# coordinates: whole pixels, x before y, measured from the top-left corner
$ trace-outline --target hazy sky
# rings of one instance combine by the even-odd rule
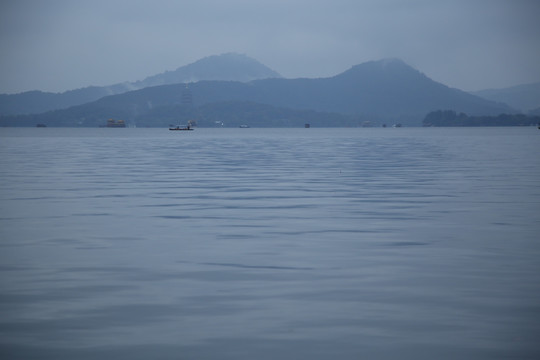
[[[93,85],[109,85],[120,82],[137,80],[191,63],[203,57],[229,52],[238,52],[254,58],[288,78],[332,76],[362,62],[391,57],[400,58],[436,81],[465,90],[503,87],[540,81],[540,0],[228,0],[0,0],[0,93],[12,93],[35,89],[56,92]]]

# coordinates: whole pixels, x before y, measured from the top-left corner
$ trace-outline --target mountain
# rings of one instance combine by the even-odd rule
[[[485,100],[457,89],[453,89],[432,80],[420,72],[398,59],[385,59],[378,61],[372,61],[357,65],[335,77],[320,79],[271,79],[252,82],[250,92],[251,101],[264,102],[279,106],[295,108],[308,108],[316,110],[353,114],[363,114],[386,118],[421,119],[429,111],[440,109],[451,109],[472,114],[491,114],[514,111],[510,107]],[[202,87],[207,84],[201,83],[195,85]]]
[[[489,100],[505,103],[524,112],[526,112],[540,107],[540,82],[528,84],[499,89],[489,89],[471,92],[473,94]]]
[[[535,109],[530,110],[528,114],[531,116],[540,116],[540,107]]]
[[[174,71],[169,71],[153,76],[147,78],[142,81],[133,83],[134,86],[140,89],[145,87],[180,83],[191,83],[206,80],[217,80],[247,82],[258,79],[273,78],[281,78],[281,75],[255,60],[245,55],[233,53],[227,53],[222,55],[206,57],[191,64],[179,68]]]
[[[438,83],[398,59],[387,59],[358,65],[334,77],[314,79],[286,79],[280,78],[257,80],[246,83],[234,81],[201,81],[188,85],[195,110],[207,105],[227,102],[263,104],[278,108],[293,110],[307,110],[326,113],[334,113],[366,119],[378,124],[399,122],[405,125],[420,126],[426,114],[436,110],[452,110],[459,113],[463,112],[472,115],[496,115],[502,113],[512,113],[516,111],[503,104],[493,102]],[[183,94],[187,91],[185,84],[176,84],[151,87],[118,95],[108,96],[93,102],[59,112],[44,114],[31,120],[37,123],[53,123],[61,118],[78,126],[95,126],[97,121],[103,122],[110,117],[121,118],[138,126],[154,126],[152,116],[161,107],[169,108],[182,105]],[[4,118],[2,122],[13,124],[13,118]],[[238,112],[245,111],[240,107],[236,107]]]
[[[122,119],[128,119],[127,125],[131,127],[167,127],[173,125],[186,124],[190,121],[195,121],[198,127],[238,127],[245,124],[251,127],[304,127],[304,124],[308,123],[316,127],[351,127],[366,126],[371,123],[364,117],[307,110],[290,109],[277,107],[271,105],[242,101],[231,101],[205,104],[199,107],[191,107],[178,104],[158,106],[139,113],[133,113],[130,108],[102,103],[78,106],[68,109],[56,110],[41,114],[6,116],[0,117],[0,126],[20,126],[33,127],[40,123],[52,127],[100,127],[105,125],[108,118]]]
[[[180,83],[188,83],[205,80],[224,80],[245,82],[257,79],[276,78],[282,77],[276,72],[248,56],[234,53],[206,57],[191,64],[180,67],[173,71],[169,71],[153,76],[148,77],[142,81],[130,82],[101,87],[94,86],[58,93],[52,93],[37,91],[31,91],[18,94],[0,94],[0,115],[33,114],[79,105],[97,100],[105,96],[119,94],[151,86]]]
[[[515,110],[503,104],[498,104],[436,82],[398,59],[377,60],[354,66],[350,69],[333,77],[316,79],[271,79],[259,80],[244,84],[228,82],[200,82],[190,86],[196,105],[225,101],[248,101],[268,104],[279,107],[295,109],[310,109],[316,111],[368,116],[382,122],[397,121],[418,126],[428,112],[440,109],[449,109],[474,115],[494,115],[504,112],[514,113]]]
[[[62,93],[53,93],[37,91],[30,91],[17,94],[0,94],[0,115],[30,114],[41,113],[49,110],[67,108],[71,106],[78,105],[94,101],[104,96],[115,94],[105,87],[87,87],[81,89],[73,90]]]

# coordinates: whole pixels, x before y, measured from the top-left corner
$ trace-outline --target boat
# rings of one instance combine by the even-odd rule
[[[175,127],[169,127],[169,130],[174,131],[191,131],[194,129],[189,125],[185,126],[181,126],[179,125]]]
[[[120,120],[108,119],[105,127],[110,128],[125,128],[126,126],[125,122],[124,120]]]

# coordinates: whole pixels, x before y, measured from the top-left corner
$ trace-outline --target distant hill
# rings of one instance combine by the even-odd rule
[[[489,89],[473,92],[471,93],[489,100],[505,103],[512,107],[520,110],[525,113],[529,111],[540,107],[540,82],[534,83],[499,89]]]
[[[270,79],[250,83],[250,100],[294,108],[307,108],[317,110],[353,114],[364,114],[381,118],[402,119],[411,122],[417,119],[419,124],[427,112],[439,109],[453,109],[474,114],[497,114],[501,112],[510,112],[515,111],[504,104],[497,104],[436,82],[398,59],[387,59],[383,60],[367,62],[356,66],[334,77],[321,79]],[[206,83],[195,84],[202,88]]]
[[[173,71],[168,71],[145,79],[141,81],[129,82],[101,87],[94,86],[58,93],[52,93],[37,91],[31,91],[18,94],[0,94],[0,115],[35,114],[58,109],[62,109],[95,101],[105,96],[119,94],[151,86],[193,82],[205,80],[224,80],[245,82],[257,79],[274,78],[281,77],[278,73],[246,55],[228,53],[226,54],[206,57],[191,64],[180,67]]]
[[[530,110],[528,114],[531,116],[540,116],[540,107],[535,109]]]
[[[207,80],[216,80],[231,81],[248,82],[253,80],[271,78],[281,78],[281,75],[255,60],[245,55],[233,53],[229,53],[221,55],[206,57],[191,64],[179,68],[174,71],[169,71],[153,76],[147,78],[141,81],[132,84],[138,89],[153,86],[182,83],[189,83]]]
[[[71,106],[78,105],[94,101],[104,96],[110,95],[115,93],[108,90],[104,87],[86,87],[86,88],[59,93],[53,93],[37,91],[30,91],[17,94],[0,94],[0,115],[30,114],[41,113],[49,110],[67,108]]]
[[[222,101],[249,101],[268,104],[275,106],[294,109],[309,109],[317,111],[365,116],[379,122],[401,122],[406,124],[419,126],[423,118],[428,112],[440,109],[450,109],[475,115],[494,115],[506,112],[511,113],[516,111],[506,105],[492,102],[457,89],[453,89],[432,80],[423,74],[397,59],[388,59],[360,64],[334,77],[315,79],[271,79],[259,80],[244,84],[229,82],[200,82],[190,86],[196,105]]]
[[[195,121],[197,126],[204,127],[238,127],[247,125],[249,127],[303,127],[307,123],[315,127],[355,127],[372,125],[369,121],[361,116],[356,116],[307,110],[290,109],[277,107],[271,105],[255,103],[244,101],[231,101],[227,102],[210,103],[199,107],[191,107],[178,104],[158,106],[136,115],[122,109],[108,106],[104,104],[95,104],[90,107],[83,105],[68,109],[51,111],[43,114],[20,115],[0,117],[0,126],[19,126],[34,127],[38,124],[45,124],[50,127],[99,127],[105,125],[108,118],[127,119],[127,127],[164,127],[186,124],[190,121]]]
[[[349,70],[334,77],[315,79],[273,79],[257,80],[246,83],[234,81],[200,81],[189,85],[195,109],[211,104],[231,102],[265,104],[273,107],[294,110],[302,110],[356,116],[376,124],[400,122],[405,125],[421,126],[426,113],[441,109],[448,109],[473,115],[497,115],[501,113],[512,113],[516,111],[503,104],[492,102],[459,90],[450,88],[433,80],[399,60],[391,59],[370,62],[355,66]],[[98,116],[102,116],[102,123],[109,117],[121,118],[137,125],[149,126],[153,125],[152,115],[156,108],[182,105],[182,96],[186,89],[186,84],[176,84],[151,87],[118,95],[108,96],[94,102],[35,118],[38,123],[53,123],[59,119],[71,120],[75,126],[93,126]],[[13,124],[13,119],[4,117],[0,124]],[[246,109],[237,107],[236,111],[240,113]]]

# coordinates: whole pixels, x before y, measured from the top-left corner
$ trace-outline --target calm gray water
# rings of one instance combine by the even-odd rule
[[[165,129],[0,129],[0,358],[5,359],[226,359],[539,359],[540,353],[540,130],[529,128],[275,129],[197,129],[192,132],[170,132]]]

